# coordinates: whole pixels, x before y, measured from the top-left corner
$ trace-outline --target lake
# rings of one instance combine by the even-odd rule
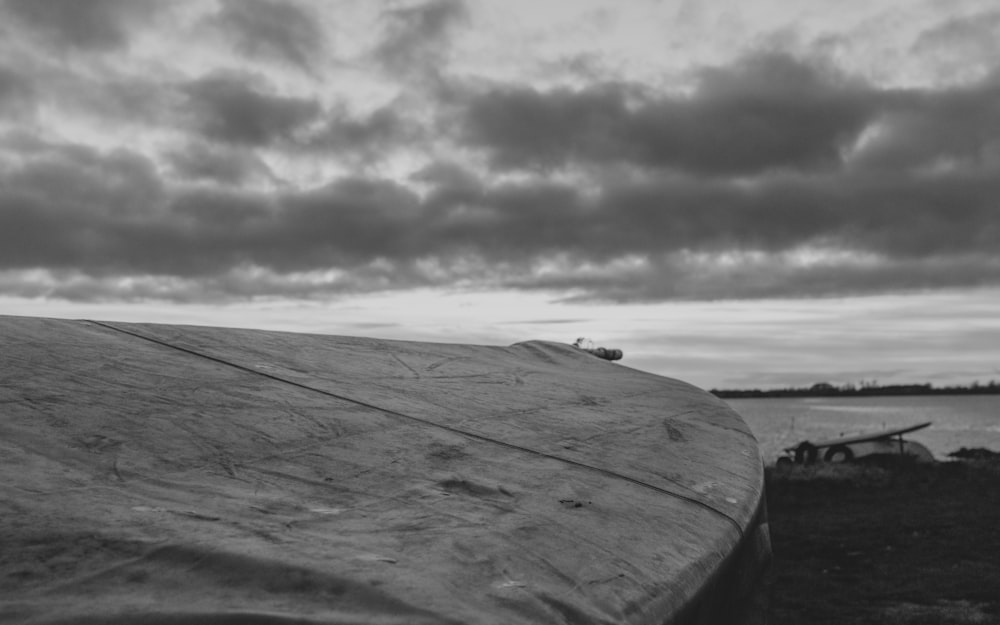
[[[931,427],[904,436],[928,447],[937,459],[947,459],[947,454],[962,447],[981,447],[1000,452],[1000,395],[929,395],[923,396],[775,398],[725,400],[747,423],[757,438],[766,464],[773,464],[783,448],[794,445],[803,440],[822,440],[847,435],[864,434],[931,421]]]

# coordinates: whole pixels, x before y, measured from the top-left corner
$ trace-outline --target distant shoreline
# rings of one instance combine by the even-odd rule
[[[818,384],[808,388],[790,388],[765,390],[755,389],[711,389],[709,392],[723,399],[823,397],[853,397],[898,396],[957,395],[985,395],[1000,394],[1000,385],[992,381],[986,385],[934,387],[929,384],[870,386],[860,388],[846,387],[835,387],[823,384]]]

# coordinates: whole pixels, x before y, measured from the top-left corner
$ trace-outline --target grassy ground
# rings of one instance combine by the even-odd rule
[[[878,463],[769,469],[767,477],[769,516],[774,555],[774,580],[770,624],[875,623],[897,625],[1000,623],[1000,460],[953,461],[922,465],[885,458]]]

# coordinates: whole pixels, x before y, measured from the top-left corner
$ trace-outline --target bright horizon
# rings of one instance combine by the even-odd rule
[[[1000,291],[984,290],[977,292],[940,293],[919,297],[923,312],[914,312],[915,295],[895,295],[823,300],[696,302],[637,305],[553,304],[543,296],[521,297],[517,309],[504,305],[510,294],[410,293],[345,299],[342,303],[273,302],[225,306],[94,303],[84,304],[0,299],[0,308],[5,314],[116,321],[184,324],[369,337],[384,339],[504,345],[535,339],[570,343],[581,336],[624,351],[623,365],[690,382],[703,388],[773,388],[807,386],[817,382],[841,384],[875,380],[882,384],[931,382],[934,386],[965,385],[1000,378],[995,361],[997,322],[991,312],[1000,309]],[[947,317],[958,329],[938,321]]]
[[[1000,10],[994,0],[849,0],[751,0],[741,3],[686,0],[486,1],[152,0],[0,0],[0,314],[193,324],[502,345],[535,338],[570,343],[580,335],[625,352],[623,364],[711,388],[762,388],[857,382],[963,384],[1000,378],[1000,110]]]

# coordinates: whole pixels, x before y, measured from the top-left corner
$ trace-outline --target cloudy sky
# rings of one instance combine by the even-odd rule
[[[627,364],[713,388],[859,381],[956,383],[1000,378],[1000,9],[996,0],[478,0],[384,1],[352,0],[0,0],[0,313],[254,327],[395,338],[506,344],[534,337],[569,342],[582,335],[625,351]]]

